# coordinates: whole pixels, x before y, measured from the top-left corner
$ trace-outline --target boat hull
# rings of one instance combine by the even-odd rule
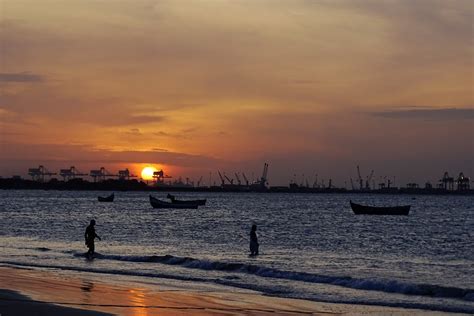
[[[351,200],[350,204],[353,211],[356,215],[403,215],[407,216],[409,213],[411,205],[402,206],[386,207],[379,207],[367,206],[354,203]]]
[[[176,203],[172,203],[160,200],[155,198],[150,195],[150,203],[153,208],[164,209],[197,209],[199,205],[195,204],[190,204],[188,203],[184,204]]]
[[[203,206],[205,205],[207,200],[206,199],[190,200],[180,200],[176,199],[173,195],[169,194],[167,196],[171,201],[172,204],[183,204],[194,205]]]
[[[99,196],[98,199],[99,202],[113,202],[114,200],[114,194],[111,195],[106,197]]]

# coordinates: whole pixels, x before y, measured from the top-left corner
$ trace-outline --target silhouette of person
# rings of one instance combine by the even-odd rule
[[[96,237],[100,240],[102,239],[96,234],[95,229],[95,220],[91,220],[89,226],[87,226],[84,237],[85,237],[85,244],[89,249],[87,253],[87,256],[90,260],[93,256],[95,251],[95,246],[94,241]]]
[[[176,197],[174,195],[168,194],[167,196],[173,203],[176,199]]]
[[[258,239],[256,231],[257,230],[257,226],[254,224],[251,229],[250,236],[250,251],[252,256],[257,255],[258,255],[259,251],[259,246]]]

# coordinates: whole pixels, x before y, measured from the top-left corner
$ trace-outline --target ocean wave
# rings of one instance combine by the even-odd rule
[[[348,276],[339,276],[323,275],[305,272],[288,271],[284,270],[251,264],[202,260],[189,257],[181,257],[169,255],[137,256],[107,255],[96,253],[95,257],[98,259],[123,261],[130,262],[138,262],[155,263],[180,266],[193,269],[207,270],[240,273],[244,273],[269,278],[283,279],[297,281],[335,285],[354,289],[423,296],[458,299],[466,301],[474,301],[474,289],[453,287],[429,284],[422,284],[408,283],[395,280],[379,279],[368,279],[356,278]],[[77,252],[74,256],[80,257],[85,255]]]
[[[239,288],[254,290],[272,296],[305,299],[321,302],[349,304],[356,304],[405,308],[409,308],[438,311],[452,313],[474,314],[474,309],[470,306],[455,306],[407,302],[395,302],[388,300],[382,300],[374,301],[361,298],[348,300],[344,299],[318,297],[303,295],[289,291],[283,287],[274,284],[270,286],[237,282],[226,278],[211,278],[191,277],[180,274],[169,274],[157,272],[149,272],[133,270],[125,270],[87,267],[54,265],[48,264],[32,263],[9,261],[0,261],[0,265],[5,264],[9,266],[15,266],[54,269],[79,272],[94,273],[139,277],[169,279],[175,280],[219,284]],[[76,253],[75,256],[80,257],[85,255]],[[108,257],[103,255],[99,255],[99,257]]]

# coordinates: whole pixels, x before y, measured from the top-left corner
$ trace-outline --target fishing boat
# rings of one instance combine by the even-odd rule
[[[165,201],[160,200],[150,195],[150,204],[151,204],[153,208],[174,209],[197,209],[198,205],[196,204],[182,203],[173,203]]]
[[[206,199],[190,200],[179,200],[173,195],[169,194],[168,193],[167,198],[171,200],[171,203],[176,204],[188,204],[192,205],[196,204],[199,206],[203,206],[205,205],[207,200]]]
[[[381,207],[367,206],[354,203],[350,200],[350,204],[353,211],[356,215],[362,214],[369,215],[408,215],[411,205],[399,206],[385,207]]]
[[[99,202],[113,202],[114,200],[114,193],[113,193],[109,196],[105,197],[99,196],[98,199]]]

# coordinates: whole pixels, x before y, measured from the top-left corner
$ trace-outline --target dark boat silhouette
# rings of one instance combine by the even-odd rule
[[[113,193],[109,196],[105,197],[99,196],[98,199],[99,202],[113,202],[114,200],[114,193]]]
[[[353,211],[356,215],[362,214],[369,215],[408,215],[411,205],[400,206],[386,207],[381,207],[367,206],[354,203],[350,200],[350,204]]]
[[[196,209],[198,208],[198,204],[183,203],[173,203],[160,200],[150,195],[149,197],[150,199],[150,204],[151,204],[153,208],[174,209]]]
[[[196,204],[199,206],[203,206],[205,205],[207,200],[206,199],[190,200],[180,200],[176,199],[174,195],[169,194],[168,193],[167,198],[171,200],[171,203],[176,204],[188,204],[192,205]]]

